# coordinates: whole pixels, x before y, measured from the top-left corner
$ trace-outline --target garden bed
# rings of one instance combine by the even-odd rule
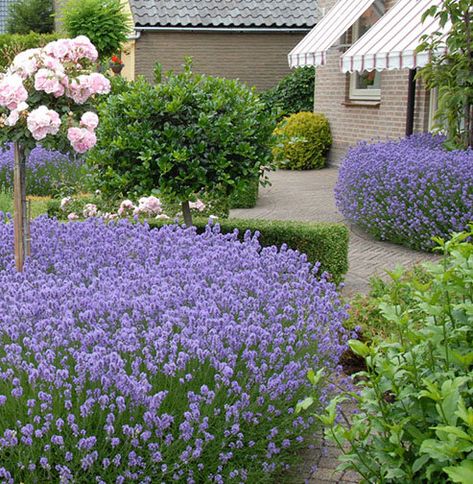
[[[27,260],[24,274],[16,273],[12,254],[13,224],[0,222],[0,277],[3,295],[0,301],[0,475],[4,480],[49,482],[53,481],[146,482],[264,482],[291,463],[314,420],[294,414],[295,405],[311,388],[321,401],[327,397],[327,383],[324,377],[314,389],[307,379],[307,368],[324,369],[325,377],[335,369],[344,347],[343,321],[346,315],[333,284],[319,278],[301,254],[287,249],[261,248],[256,238],[247,235],[242,243],[232,234],[223,235],[209,229],[200,235],[174,225],[156,230],[124,220],[107,224],[98,219],[66,224],[42,216],[32,223],[32,257]]]

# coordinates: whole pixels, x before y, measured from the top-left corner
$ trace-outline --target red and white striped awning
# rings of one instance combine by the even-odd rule
[[[430,60],[431,56],[429,52],[416,52],[423,35],[429,35],[440,30],[446,34],[450,29],[450,24],[441,29],[438,20],[428,16],[422,23],[422,15],[430,6],[442,4],[442,0],[399,0],[396,4],[364,35],[342,56],[340,62],[342,72],[355,72],[390,69],[401,69],[405,68],[412,69],[425,66]]]
[[[333,46],[336,42],[361,16],[376,0],[340,0],[302,40],[288,55],[289,64],[291,68],[312,65],[322,65],[326,63],[326,53],[329,48]]]

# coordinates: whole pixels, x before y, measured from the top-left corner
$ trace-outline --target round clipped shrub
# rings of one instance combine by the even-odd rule
[[[300,112],[284,119],[277,127],[274,132],[278,142],[276,146],[273,150],[273,154],[275,159],[281,168],[293,170],[301,170],[318,169],[324,167],[326,163],[326,157],[332,143],[332,138],[329,123],[326,117],[322,113]]]
[[[377,238],[405,245],[415,249],[430,250],[435,244],[432,240],[433,235],[448,238],[449,234],[464,230],[473,219],[473,150],[446,151],[443,146],[444,137],[420,134],[406,139],[371,144],[362,143],[350,150],[341,166],[335,192],[337,206],[347,220],[360,226]]]
[[[247,235],[242,243],[235,234],[221,235],[215,227],[200,235],[174,225],[152,230],[147,226],[123,221],[108,224],[99,219],[66,224],[43,217],[32,221],[33,245],[23,273],[16,273],[11,250],[13,235],[12,223],[0,223],[0,277],[2,288],[0,303],[0,474],[5,482],[185,482],[211,483],[270,482],[270,476],[288,465],[312,424],[311,418],[295,414],[295,406],[313,386],[307,379],[307,368],[324,369],[324,375],[315,386],[318,401],[328,398],[328,377],[335,368],[343,348],[345,311],[334,285],[321,278],[301,254],[287,249],[261,248],[257,239]]]

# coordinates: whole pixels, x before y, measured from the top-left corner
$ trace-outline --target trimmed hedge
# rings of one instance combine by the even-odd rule
[[[320,262],[320,273],[325,271],[331,274],[334,282],[338,284],[343,278],[348,269],[348,248],[349,234],[346,225],[331,223],[319,223],[284,221],[272,221],[253,219],[227,219],[218,221],[223,233],[230,233],[238,229],[241,240],[248,229],[252,232],[258,231],[260,235],[259,239],[262,246],[279,246],[286,244],[290,248],[306,254],[309,262],[313,263]],[[208,223],[207,219],[198,218],[193,221],[198,232],[202,232]],[[148,221],[150,227],[159,227],[172,222],[152,219]]]
[[[231,209],[246,208],[252,208],[256,206],[259,190],[259,178],[254,180],[250,181],[242,188],[235,190],[229,199],[229,204]]]
[[[4,34],[0,35],[0,71],[3,71],[7,69],[16,55],[25,50],[44,46],[49,42],[59,39],[60,35],[56,33],[50,34],[41,34],[33,32],[25,35],[17,34]]]

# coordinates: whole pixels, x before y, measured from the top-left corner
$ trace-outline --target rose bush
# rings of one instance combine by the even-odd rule
[[[98,219],[66,224],[42,217],[31,224],[36,244],[22,274],[16,273],[9,248],[13,238],[12,223],[0,223],[0,279],[3,293],[0,303],[0,477],[6,481],[68,482],[92,480],[96,482],[263,482],[290,462],[311,425],[311,419],[293,414],[296,403],[308,390],[307,367],[333,371],[343,350],[345,307],[340,303],[334,285],[319,277],[299,252],[271,247],[261,248],[256,238],[248,237],[241,243],[235,234],[221,235],[215,227],[198,236],[194,230],[170,226],[155,230],[123,220],[107,224]],[[327,382],[322,377],[317,388],[318,400],[327,398]]]
[[[432,236],[448,237],[450,233],[464,230],[473,219],[473,150],[446,151],[442,145],[444,138],[427,134],[419,134],[406,139],[371,144],[361,143],[349,151],[340,169],[338,182],[335,188],[335,195],[338,208],[349,221],[358,225],[379,239],[403,244],[416,249],[430,250],[434,245]]]

